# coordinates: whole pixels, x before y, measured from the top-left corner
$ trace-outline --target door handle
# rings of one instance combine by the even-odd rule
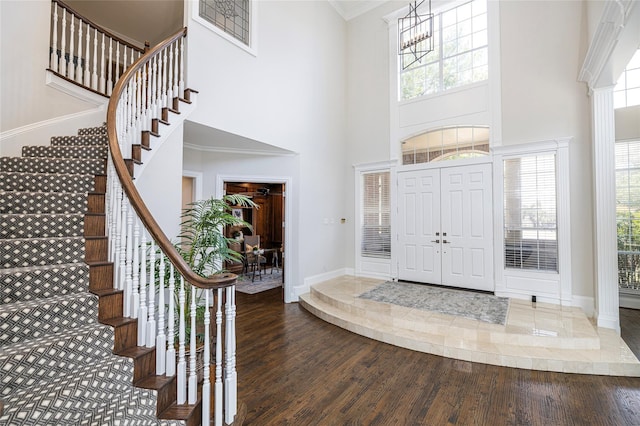
[[[445,244],[449,244],[450,242],[446,240],[443,240],[444,245]]]
[[[440,243],[440,241],[438,238],[437,240],[433,240],[430,242],[439,243]]]

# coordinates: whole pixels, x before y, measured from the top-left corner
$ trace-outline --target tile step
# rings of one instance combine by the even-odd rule
[[[598,329],[601,341],[603,333],[609,347],[603,350],[597,349],[574,349],[552,348],[541,346],[528,346],[507,339],[506,335],[500,342],[478,339],[483,333],[474,335],[474,331],[466,328],[448,326],[432,332],[407,328],[396,324],[390,315],[384,315],[378,310],[376,314],[363,317],[327,303],[312,293],[308,293],[300,296],[300,304],[312,314],[332,324],[369,338],[413,350],[461,360],[509,367],[570,373],[636,376],[640,377],[640,363],[626,345],[618,346],[610,342],[616,340],[615,332],[604,329]],[[609,332],[615,335],[610,337]]]

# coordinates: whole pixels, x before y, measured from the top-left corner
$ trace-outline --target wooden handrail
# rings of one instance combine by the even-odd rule
[[[107,118],[107,131],[112,160],[115,169],[123,189],[139,218],[162,251],[185,279],[189,283],[203,289],[213,289],[227,287],[237,280],[237,275],[229,273],[215,274],[207,278],[200,276],[193,272],[188,264],[178,252],[162,230],[146,206],[135,186],[121,152],[117,135],[116,120],[118,103],[129,82],[144,65],[159,51],[187,34],[186,26],[148,51],[129,67],[116,84],[113,91],[108,105]]]
[[[133,49],[140,53],[144,53],[145,49],[137,46],[128,41],[124,40],[103,27],[102,26],[87,18],[82,14],[78,12],[64,2],[60,0],[52,0],[52,3],[57,3],[63,8],[68,10],[76,16],[81,18],[82,22],[90,24],[94,28],[98,29],[102,33],[115,40]]]

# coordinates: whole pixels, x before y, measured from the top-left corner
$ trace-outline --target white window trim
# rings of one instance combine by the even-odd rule
[[[398,54],[398,19],[406,14],[406,7],[395,11],[382,17],[388,25],[389,79],[389,158],[395,161],[401,161],[400,142],[407,137],[406,130],[400,127],[400,108],[412,103],[419,103],[434,97],[447,96],[451,94],[472,91],[480,87],[488,86],[488,97],[490,140],[490,147],[502,146],[501,74],[500,39],[500,2],[488,0],[487,5],[488,55],[489,79],[434,94],[421,96],[410,100],[400,101],[398,95],[399,91]],[[411,133],[419,133],[434,126],[443,125],[457,124],[456,120],[441,120],[437,122],[424,123],[423,129],[416,129]],[[465,2],[465,0],[450,1],[447,6],[454,7]],[[440,9],[433,8],[434,13]],[[472,121],[464,124],[474,124]]]
[[[258,9],[258,0],[251,0],[250,32],[249,37],[250,40],[249,45],[247,45],[203,18],[199,14],[199,0],[188,1],[191,11],[191,19],[235,46],[245,51],[253,56],[257,57],[258,51],[257,35]]]
[[[507,297],[528,298],[535,295],[538,301],[560,304],[564,306],[574,306],[572,289],[571,253],[570,194],[568,147],[573,138],[558,138],[560,139],[496,147],[492,148],[494,163],[494,227],[495,291],[496,295]],[[521,270],[505,268],[504,261],[504,179],[503,160],[513,158],[539,154],[556,154],[557,241],[558,245],[558,272],[548,271]]]
[[[354,165],[355,174],[355,198],[354,232],[355,238],[355,275],[359,276],[384,279],[389,279],[391,276],[391,258],[393,254],[394,244],[393,237],[391,243],[391,257],[389,258],[379,258],[363,257],[361,248],[362,240],[360,231],[361,227],[361,217],[363,209],[362,190],[362,175],[366,173],[379,172],[390,172],[390,186],[389,191],[391,207],[395,206],[395,202],[394,169],[396,165],[396,161],[383,161],[381,162],[358,164]],[[391,217],[395,216],[392,211]],[[391,226],[393,230],[393,222]]]

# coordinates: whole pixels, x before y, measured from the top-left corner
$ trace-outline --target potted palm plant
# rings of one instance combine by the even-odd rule
[[[231,226],[239,226],[251,228],[250,224],[232,214],[233,207],[258,207],[251,199],[244,195],[232,194],[218,199],[214,197],[190,203],[183,211],[179,240],[174,246],[196,274],[205,277],[224,272],[225,261],[242,261],[242,254],[230,249],[229,242],[233,240],[225,236],[225,228]],[[205,308],[202,298],[203,292],[185,281],[185,306],[186,344],[188,352],[191,333],[190,321],[192,292],[196,293],[196,323],[203,327],[204,312]],[[198,360],[198,375],[201,380],[202,352],[204,330],[196,329],[197,343],[199,347]],[[178,299],[180,286],[176,284],[174,292],[176,311],[176,329],[179,318],[177,310],[179,309]],[[167,269],[165,273],[165,285],[168,284],[169,274]]]

